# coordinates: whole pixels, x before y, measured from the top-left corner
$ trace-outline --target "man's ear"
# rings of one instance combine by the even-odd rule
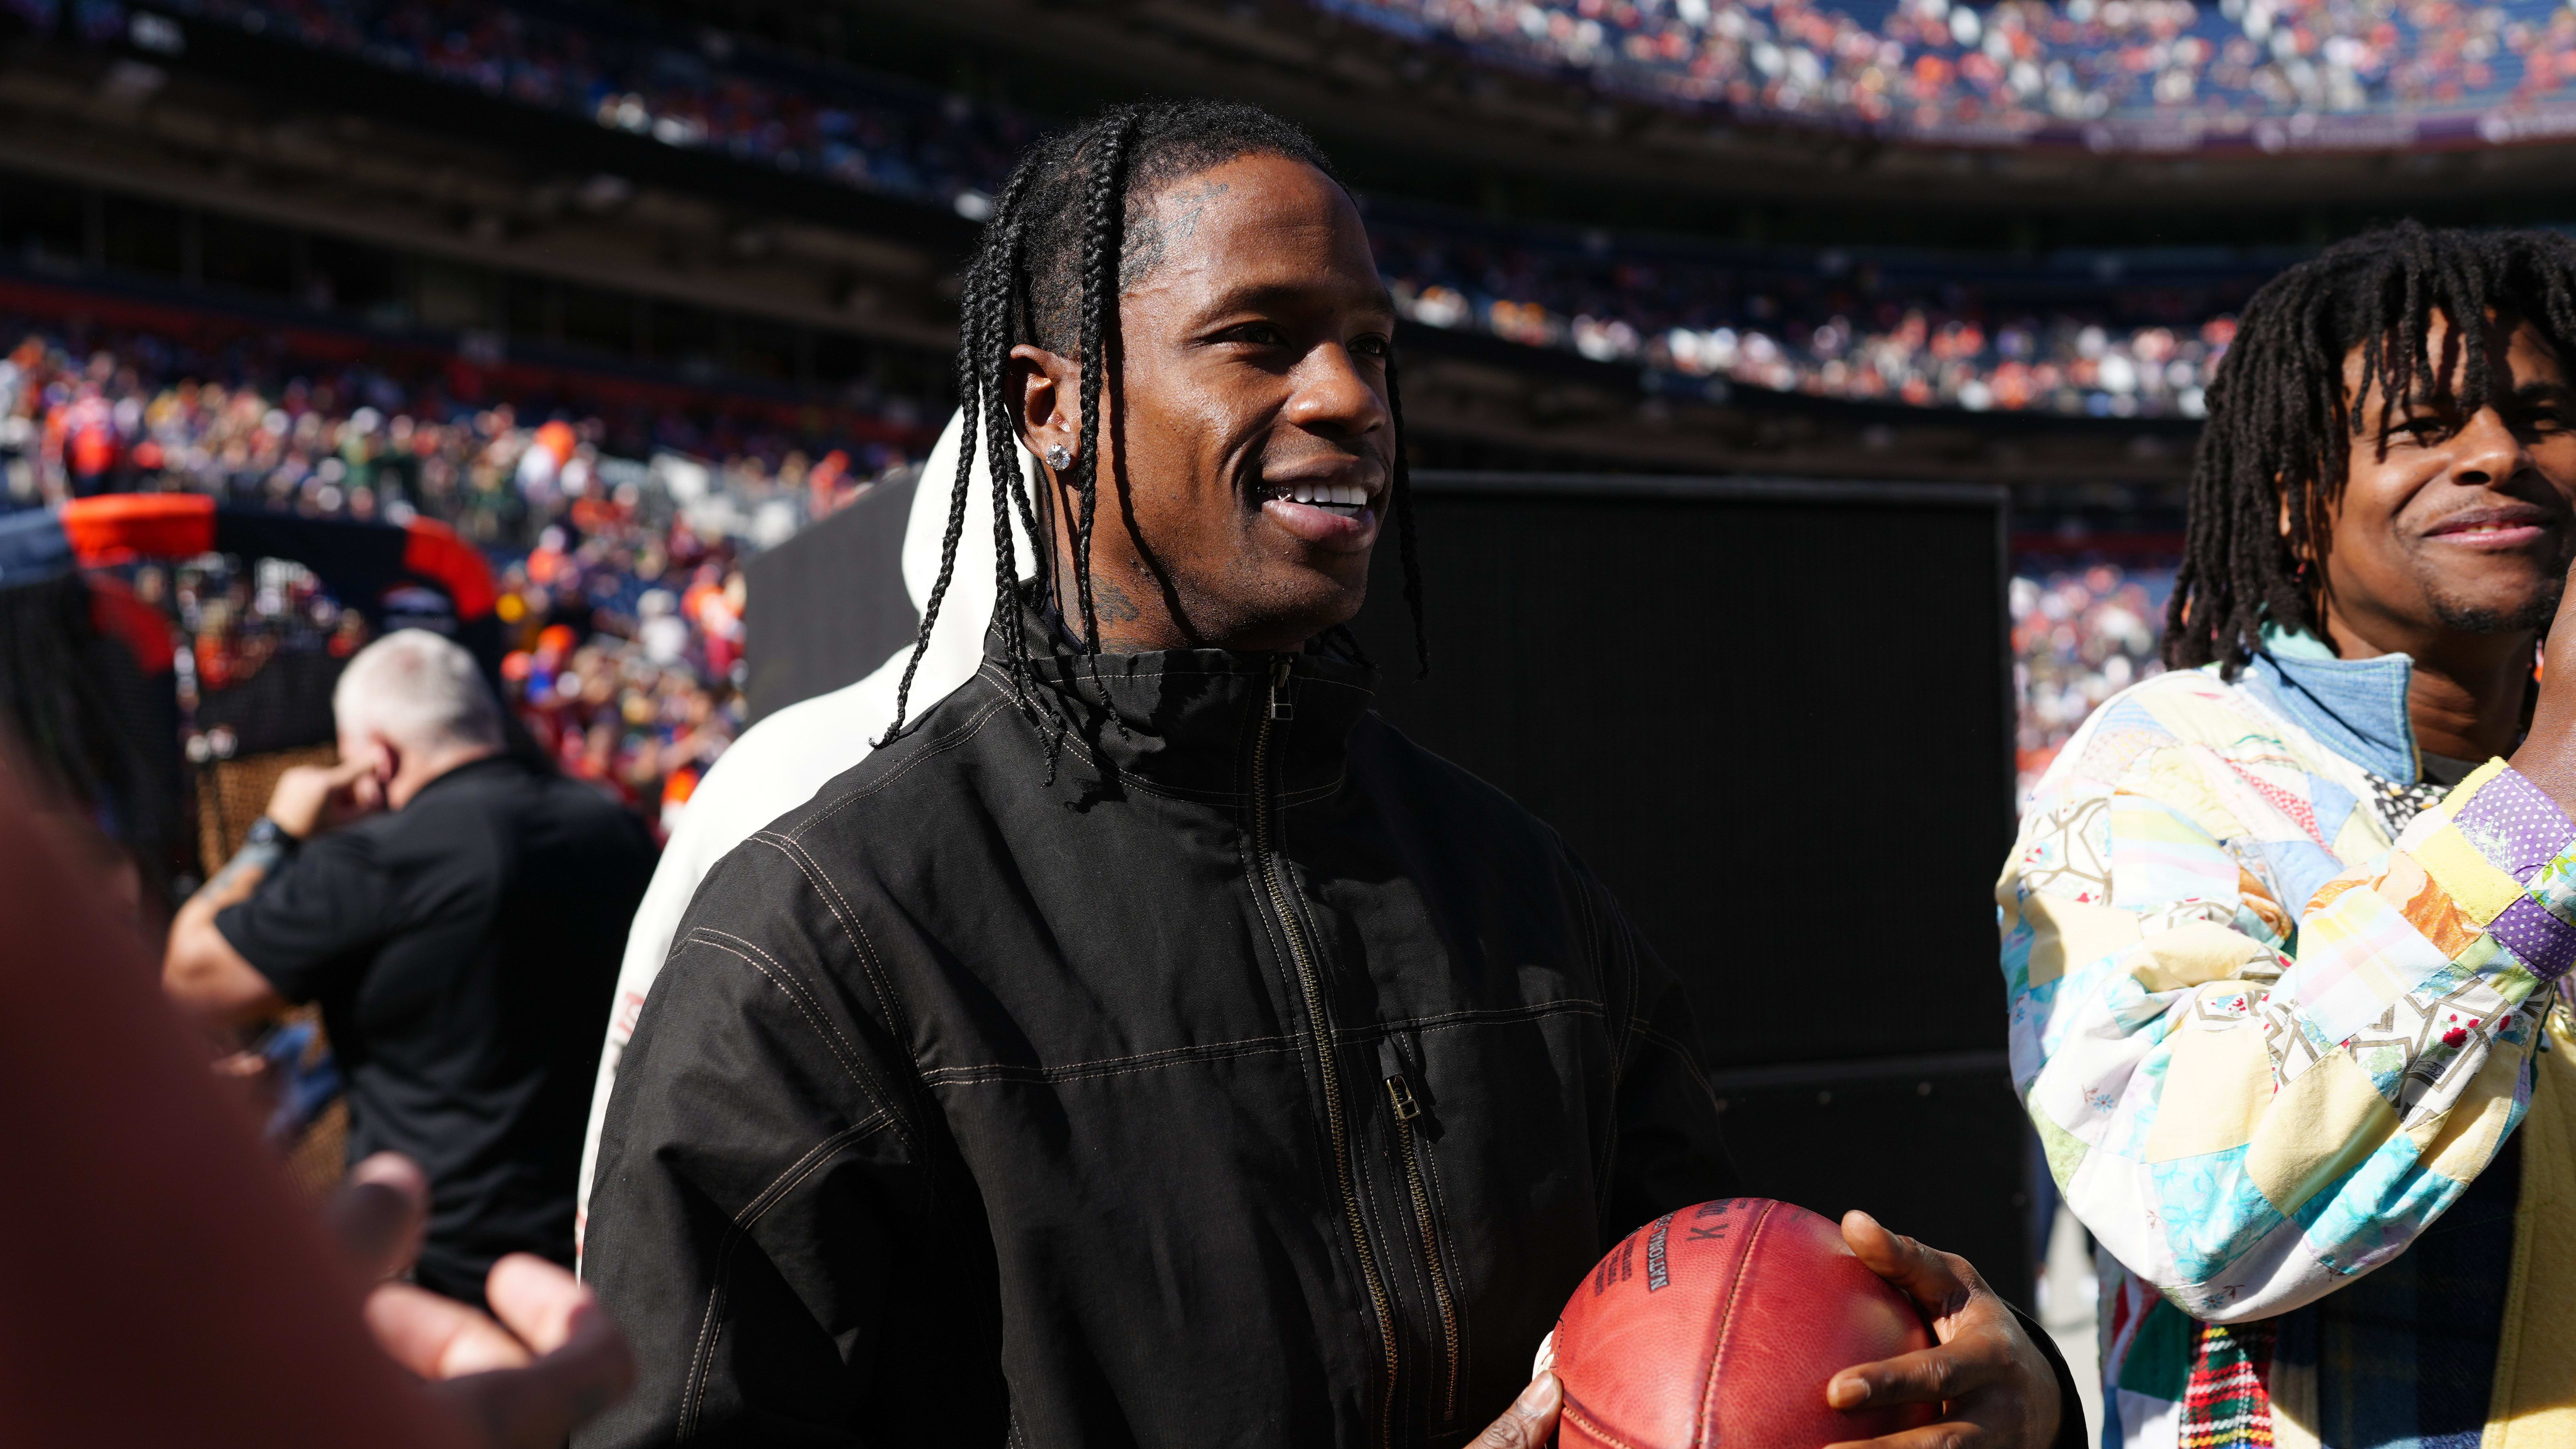
[[[1033,453],[1043,459],[1052,445],[1079,455],[1079,433],[1080,369],[1078,363],[1032,344],[1023,343],[1013,347],[1005,380],[1005,396],[1013,406],[1015,430]]]
[[[379,731],[369,730],[366,736],[366,746],[373,756],[370,773],[380,784],[389,782],[401,772],[404,756],[401,746],[389,736]]]

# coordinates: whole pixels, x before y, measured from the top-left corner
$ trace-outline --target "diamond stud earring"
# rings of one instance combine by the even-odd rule
[[[1061,444],[1051,444],[1046,448],[1045,457],[1050,467],[1058,471],[1068,469],[1073,461],[1071,453]]]

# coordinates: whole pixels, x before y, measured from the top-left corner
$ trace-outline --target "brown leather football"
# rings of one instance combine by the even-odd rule
[[[1560,1449],[1805,1449],[1886,1435],[1933,1421],[1930,1404],[1846,1413],[1826,1404],[1825,1385],[1841,1369],[1931,1346],[1932,1337],[1911,1302],[1852,1255],[1835,1223],[1794,1205],[1767,1199],[1739,1198],[1708,1202],[1654,1219],[1612,1249],[1568,1300],[1553,1335],[1554,1366],[1564,1391]]]

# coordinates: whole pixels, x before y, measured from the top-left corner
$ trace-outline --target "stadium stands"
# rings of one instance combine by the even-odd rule
[[[1927,0],[1845,6],[1733,0],[1325,0],[1335,12],[1407,35],[1457,44],[1498,62],[1573,72],[1598,85],[1675,104],[1858,129],[1912,141],[2050,142],[2091,147],[2307,149],[2494,142],[2576,130],[2576,14],[2545,0],[2345,5],[2297,0],[2073,0],[2062,6],[2012,0],[1986,7]]]
[[[1381,266],[1407,319],[1434,327],[1467,329],[1693,378],[1725,378],[1746,386],[1856,400],[2099,416],[2199,416],[2205,384],[2233,333],[2232,309],[2268,272],[2248,258],[2109,253],[2059,256],[2042,265],[1845,249],[1792,253],[1528,227],[1506,229],[1379,206],[1372,217]]]
[[[618,421],[453,399],[438,378],[408,379],[378,367],[287,354],[240,338],[220,349],[134,331],[72,338],[0,319],[0,330],[25,339],[0,362],[0,472],[14,507],[103,490],[184,490],[303,516],[448,521],[500,559],[498,614],[512,649],[502,673],[534,737],[570,771],[601,784],[666,826],[701,771],[739,728],[744,556],[866,488],[868,470],[903,463],[903,452],[878,444],[810,453],[757,419],[671,409]],[[128,565],[136,596],[165,610],[188,644],[187,698],[241,684],[285,655],[347,656],[365,642],[365,623],[306,569],[287,562],[213,555],[180,563]],[[671,450],[680,441],[726,449],[710,460]],[[615,454],[612,441],[655,451],[651,460]],[[213,738],[200,753],[229,756],[233,741]]]
[[[2175,569],[2168,563],[2125,566],[2111,561],[2070,562],[2028,555],[2018,562],[2009,592],[2018,719],[2016,743],[2018,791],[2025,796],[2084,719],[2111,694],[2163,669],[2158,652]]]
[[[2233,329],[2227,311],[2281,260],[2277,255],[2105,253],[2016,261],[1882,250],[1729,248],[1687,240],[1495,224],[1397,199],[1373,198],[1373,224],[1392,288],[1409,319],[1674,375],[1780,392],[1873,402],[2120,418],[2197,415],[2201,389]],[[653,138],[665,144],[979,217],[1006,156],[1044,119],[880,76],[581,10],[576,23],[476,0],[429,5],[330,0],[274,9],[228,0],[180,0],[179,14]],[[71,18],[21,0],[28,21],[136,45],[158,34],[151,11],[90,6]]]

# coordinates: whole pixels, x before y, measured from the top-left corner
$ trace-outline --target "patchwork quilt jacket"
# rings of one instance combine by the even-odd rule
[[[2407,710],[2408,659],[2338,660],[2306,636],[2277,636],[2232,683],[2213,669],[2163,674],[2114,697],[2082,727],[2035,790],[1997,890],[2014,1075],[2062,1192],[2100,1246],[2105,1445],[2479,1445],[2511,1396],[2517,1215],[2531,1216],[2516,1131],[2530,1107],[2555,985],[2576,956],[2576,828],[2544,794],[2499,759],[2448,792],[2422,784]]]

